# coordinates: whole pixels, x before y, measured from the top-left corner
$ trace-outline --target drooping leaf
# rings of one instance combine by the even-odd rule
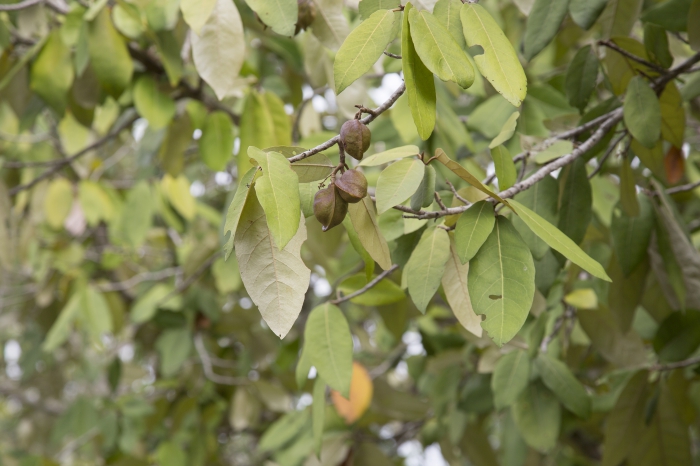
[[[174,177],[179,176],[184,168],[185,151],[187,150],[192,140],[193,129],[191,120],[188,113],[184,113],[177,117],[168,125],[165,137],[158,152],[158,159],[163,169],[169,174]]]
[[[336,54],[334,64],[334,78],[337,95],[339,94],[370,69],[382,54],[389,42],[393,39],[394,23],[397,19],[398,14],[389,10],[378,10],[349,34]]]
[[[520,115],[520,112],[513,112],[506,121],[498,135],[489,143],[489,149],[492,149],[501,145],[510,140],[515,132],[517,125],[517,121]]]
[[[642,8],[643,0],[608,0],[606,7],[600,15],[598,22],[601,26],[603,37],[608,38],[615,36],[627,36],[631,31],[633,26],[639,17]]]
[[[662,322],[657,331],[653,341],[654,350],[662,361],[680,361],[685,359],[692,355],[700,345],[700,311],[687,309],[684,313],[678,312],[674,312]]]
[[[159,90],[156,82],[151,77],[146,75],[139,78],[136,82],[133,89],[134,104],[139,114],[148,120],[149,126],[155,129],[159,129],[168,125],[175,114],[176,109],[174,101]]]
[[[212,12],[218,0],[180,0],[180,8],[182,12],[183,18],[195,34],[199,35],[203,26],[204,26]]]
[[[298,8],[297,1],[293,0],[246,0],[246,2],[251,9],[256,12],[261,21],[272,29],[275,33],[285,36],[293,36],[298,14]]]
[[[416,51],[410,31],[409,14],[413,7],[409,1],[406,5],[403,15],[402,43],[402,67],[409,105],[415,126],[421,139],[426,140],[430,137],[435,126],[436,116],[436,94],[434,80],[432,73],[425,65]]]
[[[418,55],[427,68],[444,81],[453,81],[465,89],[470,87],[474,81],[474,71],[465,53],[446,28],[433,15],[426,11],[419,11],[414,8],[409,11],[409,20],[414,47]]]
[[[618,205],[613,211],[611,226],[611,234],[615,253],[625,276],[629,275],[645,257],[654,224],[654,217],[651,203],[645,195],[638,196],[640,210],[639,215],[635,217],[628,216]]]
[[[438,160],[458,176],[469,183],[475,188],[483,192],[493,198],[507,205],[508,203],[506,200],[502,199],[495,193],[488,188],[478,179],[456,161],[450,159],[443,150],[438,148],[435,153]]]
[[[486,201],[480,201],[471,206],[468,210],[461,214],[455,226],[455,248],[462,264],[466,263],[474,257],[492,232],[495,222],[495,218],[492,204]]]
[[[637,371],[629,380],[617,399],[617,402],[608,417],[605,428],[605,445],[602,464],[606,466],[618,465],[624,461],[632,450],[638,447],[639,434],[643,425],[649,388],[647,383],[648,373],[644,371]]]
[[[88,25],[88,41],[91,68],[94,72],[103,89],[114,98],[118,98],[131,81],[133,71],[133,64],[126,45],[124,41],[114,27],[107,9],[103,9]]]
[[[254,190],[252,184],[256,175],[260,175],[257,168],[252,168],[242,176],[239,180],[234,197],[228,209],[223,232],[224,236],[224,247],[225,259],[228,259],[234,247],[234,239],[243,210],[250,192]]]
[[[498,185],[500,190],[506,190],[515,184],[517,180],[517,174],[513,160],[508,150],[502,144],[491,149],[491,156],[494,161],[495,169],[498,180]]]
[[[526,319],[533,300],[535,289],[535,269],[531,253],[509,221],[503,217],[498,217],[493,230],[470,264],[468,279],[468,288],[474,310],[477,314],[482,314],[487,317],[481,324],[497,345],[501,346],[512,339],[521,328]]]
[[[417,155],[421,152],[418,147],[414,145],[404,146],[398,147],[366,157],[359,163],[359,166],[376,166],[391,162],[400,159]]]
[[[390,252],[387,244],[379,228],[376,218],[376,213],[374,205],[369,197],[365,197],[360,203],[349,204],[348,211],[352,224],[363,246],[371,256],[383,270],[387,270],[392,267]]]
[[[301,244],[306,240],[306,226],[301,222],[295,235],[282,251],[273,243],[264,210],[258,200],[254,190],[250,190],[239,218],[240,226],[235,233],[235,249],[243,283],[251,299],[256,305],[266,323],[277,336],[283,339],[294,323],[301,309],[309,282],[310,272],[300,257]]]
[[[524,41],[524,56],[529,61],[548,45],[554,37],[558,30],[568,10],[568,0],[535,0],[533,7],[527,20]]]
[[[223,170],[231,159],[233,155],[234,140],[233,125],[229,116],[224,111],[216,111],[209,114],[204,125],[199,143],[199,149],[202,159],[207,166],[213,170],[219,171]]]
[[[587,45],[579,50],[574,57],[569,66],[566,73],[565,84],[565,88],[568,99],[570,105],[577,108],[582,112],[588,104],[591,95],[596,86],[599,64],[598,60],[590,45]]]
[[[279,97],[269,91],[261,93],[253,89],[246,98],[240,124],[240,149],[238,153],[238,172],[245,172],[252,166],[247,155],[248,148],[252,146],[256,147],[287,146],[291,145],[291,125],[288,117],[284,109],[284,104]]]
[[[687,20],[687,24],[688,40],[691,48],[696,51],[700,50],[700,0],[693,0],[690,7]]]
[[[424,207],[430,207],[434,200],[436,180],[437,175],[435,170],[432,166],[428,165],[425,168],[424,176],[416,191],[411,198],[410,207],[415,210],[419,210]]]
[[[464,328],[478,337],[482,336],[481,318],[475,314],[472,307],[467,284],[469,264],[462,264],[456,250],[455,244],[451,240],[450,247],[450,256],[447,261],[441,283],[448,303],[454,314],[457,319]]]
[[[74,72],[70,59],[71,53],[70,48],[66,46],[61,38],[60,30],[56,29],[49,36],[31,68],[30,88],[59,114],[63,114],[67,103],[67,94],[73,82]]]
[[[620,170],[620,189],[619,204],[627,216],[634,217],[638,216],[640,208],[637,198],[635,174],[631,166],[630,157],[624,157],[621,163]]]
[[[624,103],[624,118],[625,124],[633,137],[646,147],[650,148],[654,146],[661,134],[661,109],[658,98],[645,79],[638,75],[630,80],[628,85]]]
[[[351,424],[360,418],[369,407],[372,400],[374,387],[368,372],[361,364],[353,361],[352,368],[352,377],[349,397],[344,397],[337,391],[331,391],[331,397],[334,405],[339,415],[345,420],[346,424]]]
[[[684,110],[682,97],[675,84],[672,82],[665,87],[658,99],[661,113],[661,136],[675,147],[679,148],[683,146],[686,123],[685,110]]]
[[[517,202],[536,214],[547,222],[553,225],[557,223],[557,214],[558,184],[552,177],[547,176],[541,180],[529,189],[517,194],[514,198]],[[520,216],[516,216],[511,219],[514,226],[530,249],[535,260],[541,260],[549,249],[549,245],[542,239],[529,227],[525,221],[525,217]]]
[[[604,9],[607,3],[607,0],[570,0],[569,7],[569,12],[574,22],[582,28],[587,30],[593,25]]]
[[[534,212],[515,200],[511,200],[511,204],[516,212],[526,225],[546,243],[551,247],[582,268],[593,275],[603,280],[610,281],[610,279],[601,265],[589,256],[567,236],[560,231],[556,227]]]
[[[301,213],[300,206],[298,180],[296,173],[292,170],[289,162],[283,155],[276,152],[266,152],[252,146],[248,147],[248,155],[257,161],[263,171],[255,186],[256,194],[267,218],[268,226],[275,244],[280,249],[284,249],[287,244],[295,235],[299,226],[299,221]]]
[[[424,232],[418,244],[413,251],[404,271],[407,276],[408,291],[414,303],[419,310],[424,313],[429,303],[440,285],[450,253],[450,243],[448,233],[442,228],[432,228]]]
[[[691,5],[692,0],[669,0],[656,4],[649,8],[642,14],[640,19],[645,22],[655,24],[667,30],[675,32],[685,32],[688,22],[687,20]]]
[[[72,324],[78,316],[80,311],[80,302],[82,298],[83,290],[77,289],[71,296],[60,312],[57,318],[52,325],[42,345],[42,349],[46,352],[52,352],[67,340],[70,334]]]
[[[623,273],[617,258],[612,258],[608,269],[612,282],[608,291],[608,304],[613,317],[619,328],[622,332],[629,332],[635,317],[636,310],[642,299],[649,270],[649,263],[646,259],[646,253],[641,261],[627,276]]]
[[[523,69],[512,45],[498,25],[488,12],[481,5],[474,3],[467,3],[462,6],[460,16],[462,21],[463,31],[468,47],[481,46],[485,52],[474,57],[478,70],[504,98],[515,107],[519,107],[525,97],[527,90],[527,80]]]
[[[376,189],[377,210],[380,215],[389,209],[406,201],[417,189],[424,175],[425,167],[422,161],[416,158],[399,160],[383,170],[379,176]]]
[[[433,9],[433,14],[451,33],[453,37],[460,47],[464,48],[466,44],[460,17],[460,12],[462,4],[461,0],[438,0]]]
[[[643,64],[637,62],[628,58],[615,50],[607,50],[603,60],[613,91],[616,95],[622,95],[625,91],[630,80],[642,72],[648,76],[654,76],[657,72]],[[648,61],[645,48],[639,41],[629,37],[612,37],[611,41],[620,48],[636,56]]]
[[[198,34],[192,34],[192,54],[195,66],[200,76],[211,86],[219,100],[231,94],[237,87],[237,79],[245,57],[245,44],[242,21],[239,13],[234,3],[229,0],[217,0],[211,13]]]
[[[302,389],[307,381],[307,378],[311,369],[312,365],[311,359],[309,353],[306,349],[306,346],[303,346],[297,365],[295,369],[295,380],[297,384],[297,388]]]
[[[329,302],[313,309],[309,315],[304,332],[304,340],[311,362],[321,376],[331,388],[338,391],[349,398],[353,370],[352,355],[352,338],[348,324],[341,310]]]
[[[585,162],[581,159],[577,159],[574,163],[564,168],[559,176],[559,211],[558,228],[571,239],[574,243],[579,244],[583,239],[592,215],[592,196],[590,183],[587,177]]]
[[[326,383],[319,374],[314,383],[312,409],[312,427],[314,439],[315,451],[319,453],[321,445],[324,427],[326,399]]]
[[[535,359],[535,363],[543,382],[557,397],[566,408],[578,416],[584,419],[590,417],[591,407],[591,400],[582,384],[576,378],[565,363],[543,352]]]
[[[526,351],[515,350],[501,357],[496,363],[493,374],[491,378],[491,387],[494,394],[494,403],[496,408],[501,409],[512,405],[520,396],[527,387],[529,382],[530,368],[530,362]]]
[[[669,68],[673,62],[673,57],[670,51],[667,34],[663,28],[651,23],[646,23],[644,26],[644,45],[649,57],[652,62],[660,65],[665,68]]]
[[[561,409],[559,403],[549,390],[537,383],[529,386],[513,406],[513,415],[515,423],[520,433],[529,446],[541,452],[546,452],[555,447],[559,434],[561,419]]]

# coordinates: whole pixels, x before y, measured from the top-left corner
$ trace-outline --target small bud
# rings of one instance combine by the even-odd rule
[[[358,160],[362,160],[364,152],[368,150],[371,142],[371,133],[368,127],[358,120],[354,119],[346,122],[342,125],[340,132],[340,138],[343,144],[346,153]]]
[[[295,34],[296,35],[302,30],[304,30],[310,26],[313,22],[316,16],[316,6],[312,0],[298,0],[298,17],[296,25]]]
[[[356,203],[361,201],[367,194],[367,188],[368,184],[364,175],[359,170],[347,170],[335,183],[341,197],[348,203]]]
[[[339,192],[334,183],[319,191],[315,194],[313,207],[314,215],[323,227],[323,231],[326,231],[341,223],[345,217],[348,209],[348,203],[340,196]]]

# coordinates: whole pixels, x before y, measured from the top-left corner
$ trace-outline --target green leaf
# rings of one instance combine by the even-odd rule
[[[306,349],[306,346],[303,346],[297,365],[295,369],[295,380],[297,384],[298,389],[303,389],[308,377],[312,364],[309,353]]]
[[[251,9],[256,12],[261,21],[275,32],[281,35],[290,37],[294,35],[298,12],[297,0],[246,0],[246,2]]]
[[[644,65],[630,59],[615,50],[608,49],[603,60],[613,91],[616,95],[620,95],[624,93],[630,80],[641,72],[649,76],[654,76],[657,72]],[[620,48],[643,59],[648,61],[645,48],[641,43],[634,39],[627,37],[615,37],[610,40]]]
[[[207,166],[213,170],[218,171],[224,170],[227,164],[231,159],[233,155],[234,139],[234,129],[229,115],[222,111],[215,111],[209,114],[204,125],[199,143],[199,149],[202,159]]]
[[[82,296],[84,292],[84,284],[82,289],[77,289],[71,296],[52,325],[42,345],[43,351],[50,353],[63,344],[69,336],[71,331],[71,327],[73,323],[78,317],[80,312]]]
[[[688,40],[691,48],[696,51],[700,50],[700,0],[693,0],[688,13],[687,24]]]
[[[436,172],[434,168],[428,165],[425,168],[424,176],[417,190],[412,196],[410,205],[412,209],[419,210],[424,207],[426,208],[431,206],[434,200],[436,180]]]
[[[664,29],[656,25],[650,23],[644,24],[644,46],[651,61],[660,65],[665,68],[669,68],[673,62],[673,57],[670,52],[667,34]]]
[[[414,303],[419,310],[424,314],[433,296],[438,289],[448,260],[450,256],[450,245],[449,236],[443,228],[431,228],[424,232],[418,244],[413,251],[404,271],[407,276],[408,291]]]
[[[388,44],[393,39],[394,23],[397,19],[398,13],[387,10],[381,10],[374,13],[349,34],[336,54],[334,62],[334,80],[337,94],[339,94],[364,74],[376,63]]]
[[[565,80],[565,89],[569,104],[583,112],[589,101],[591,95],[595,88],[598,74],[599,62],[590,44],[578,50],[567,70]]]
[[[190,192],[190,182],[183,174],[174,179],[168,174],[164,174],[161,184],[163,191],[172,207],[183,217],[189,221],[193,220],[197,212],[197,204]]]
[[[500,190],[506,190],[515,184],[517,180],[517,174],[513,160],[509,152],[505,146],[500,145],[495,147],[491,148],[491,156],[494,161],[495,169],[498,181],[498,186]]]
[[[202,27],[204,26],[211,14],[218,0],[180,0],[180,8],[182,12],[183,18],[195,34],[200,35]]]
[[[418,155],[420,151],[418,147],[414,145],[408,145],[406,146],[397,147],[383,152],[377,153],[363,159],[359,164],[359,166],[378,166],[400,159]]]
[[[586,419],[590,416],[591,410],[591,400],[582,384],[576,378],[571,372],[566,364],[546,354],[542,353],[535,359],[535,364],[542,380],[547,387],[553,392],[564,406],[579,417]]]
[[[152,219],[154,207],[151,200],[152,196],[151,190],[145,181],[141,181],[134,186],[128,193],[114,232],[119,238],[134,247],[140,246],[144,242],[149,231],[152,225]]]
[[[605,427],[605,435],[602,465],[607,466],[616,466],[622,463],[633,449],[638,447],[639,434],[643,425],[649,389],[647,383],[648,371],[637,371],[629,380],[617,399],[616,403],[609,415]]]
[[[319,153],[306,158],[298,162],[291,164],[291,168],[297,175],[300,183],[308,183],[324,179],[330,174],[335,165],[331,161],[326,155]],[[301,148],[277,147],[264,148],[265,152],[272,151],[277,152],[289,158],[305,150]],[[288,150],[293,148],[293,151]]]
[[[507,201],[501,198],[495,193],[486,187],[483,183],[457,162],[449,158],[442,149],[438,148],[435,153],[438,160],[454,173],[480,191],[488,195],[502,203],[508,205]]]
[[[487,316],[481,325],[497,345],[501,346],[512,339],[519,331],[526,319],[533,301],[535,289],[535,268],[531,253],[509,221],[503,217],[498,217],[491,233],[482,247],[470,262],[468,286],[474,312]]]
[[[504,124],[498,135],[489,143],[489,149],[492,149],[510,140],[515,132],[517,125],[517,121],[520,115],[520,112],[513,112],[509,117]]]
[[[312,428],[314,439],[315,451],[318,457],[320,453],[324,428],[326,397],[326,382],[319,376],[317,375],[313,390],[312,415]]]
[[[692,355],[700,345],[700,311],[687,309],[684,313],[678,312],[674,312],[662,322],[657,331],[653,341],[654,350],[662,361],[680,361],[685,359]]]
[[[609,38],[613,36],[625,36],[629,35],[634,25],[637,21],[643,5],[643,0],[608,0],[607,5],[601,14],[598,21],[601,27],[603,38]]]
[[[376,192],[377,212],[381,214],[395,206],[401,204],[409,198],[417,189],[424,175],[425,167],[422,161],[416,158],[404,159],[390,165],[381,172],[377,181]]]
[[[463,29],[460,17],[460,10],[463,3],[459,0],[438,0],[433,9],[433,14],[450,32],[459,46],[464,49],[466,45]]]
[[[675,146],[679,148],[683,146],[686,123],[685,112],[682,97],[675,84],[671,81],[665,88],[659,97],[659,101],[661,112],[661,136]]]
[[[72,50],[64,44],[59,30],[55,29],[49,36],[40,52],[31,67],[30,88],[60,115],[64,113],[67,101],[67,94],[73,82],[74,73],[70,58]]]
[[[529,61],[547,46],[555,36],[568,10],[568,0],[535,0],[534,4],[527,20],[524,41],[524,57]]]
[[[638,198],[640,210],[639,216],[634,217],[628,216],[618,205],[613,211],[611,226],[611,233],[614,250],[625,276],[629,276],[639,263],[646,257],[652,230],[654,226],[654,217],[651,203],[646,196],[642,195]]]
[[[227,260],[234,248],[234,239],[243,209],[250,192],[252,191],[252,184],[256,175],[259,175],[257,168],[252,168],[240,178],[235,194],[228,209],[223,232],[224,234],[224,250],[225,254],[224,258]]]
[[[312,0],[315,5],[317,13],[311,27],[313,35],[326,47],[332,50],[338,50],[349,33],[349,27],[343,9],[344,4],[343,0]]]
[[[156,454],[158,464],[176,466],[187,466],[187,458],[183,449],[181,449],[179,445],[173,442],[166,441],[159,444]]]
[[[124,41],[114,27],[110,18],[109,12],[105,7],[94,20],[88,23],[88,42],[91,67],[102,87],[110,96],[118,98],[130,83],[133,72],[133,64],[126,45]]]
[[[376,213],[374,205],[368,196],[357,203],[349,204],[348,211],[353,226],[363,246],[378,265],[384,270],[388,270],[392,265],[390,253],[387,243],[380,230],[376,218]]]
[[[169,83],[174,89],[184,74],[184,67],[181,55],[180,43],[175,36],[174,31],[169,31],[161,31],[156,34],[156,46],[158,53],[161,58]]]
[[[592,26],[603,11],[607,3],[607,0],[570,0],[569,7],[569,12],[574,22],[582,28],[587,30]]]
[[[579,309],[577,313],[581,326],[591,341],[592,347],[606,359],[618,367],[637,367],[647,364],[648,355],[640,336],[635,332],[629,332],[625,333],[620,330],[613,317],[611,312],[601,305],[598,310],[587,310]]]
[[[361,0],[358,6],[360,16],[362,20],[365,20],[371,16],[375,12],[379,10],[388,10],[398,8],[401,4],[400,0]]]
[[[603,267],[589,256],[567,236],[550,223],[536,213],[515,200],[511,200],[511,204],[516,212],[526,225],[546,243],[551,247],[582,268],[593,275],[609,282],[610,280]]]
[[[204,81],[211,86],[219,100],[233,93],[240,84],[237,78],[245,57],[245,42],[243,26],[240,15],[234,3],[229,0],[218,0],[199,34],[191,34],[193,60],[198,73]]]
[[[350,218],[347,215],[342,222],[348,236],[348,238],[352,246],[364,262],[365,276],[364,282],[365,284],[371,280],[374,273],[375,265],[374,261],[371,256],[363,246]]]
[[[279,249],[284,249],[287,244],[295,235],[299,226],[299,220],[301,215],[298,182],[298,178],[287,159],[281,154],[274,152],[265,152],[250,145],[248,149],[248,155],[259,163],[262,170],[262,174],[255,184],[256,194],[265,212],[272,238]]]
[[[134,86],[133,91],[134,104],[140,115],[148,120],[150,126],[154,129],[159,129],[163,128],[169,124],[175,114],[176,109],[174,101],[169,97],[160,91],[156,82],[149,75],[144,75],[137,80]]]
[[[442,81],[453,81],[466,90],[474,83],[474,71],[465,53],[449,32],[433,15],[426,11],[419,11],[415,9],[409,9],[409,19],[412,40],[416,51],[421,60],[432,73],[436,74]]]
[[[176,178],[180,175],[184,167],[184,157],[185,153],[192,141],[193,127],[188,113],[183,113],[172,121],[168,126],[165,138],[158,152],[158,158],[165,172]]]
[[[353,345],[352,338],[347,321],[339,308],[327,302],[313,309],[309,315],[304,332],[304,341],[312,363],[316,368],[319,374],[331,388],[339,392],[344,398],[349,398],[350,386],[352,374]]]
[[[43,211],[47,222],[49,226],[56,230],[61,229],[72,207],[74,197],[72,184],[64,178],[57,178],[50,183],[46,193]]]
[[[178,329],[172,329],[164,331],[155,343],[155,347],[158,351],[160,355],[160,371],[163,377],[168,377],[176,375],[182,365],[189,356],[192,348],[192,336],[188,328],[182,328]]]
[[[171,294],[173,290],[171,286],[163,284],[157,284],[140,297],[132,307],[130,315],[131,321],[137,324],[151,320],[155,315],[159,307],[164,307],[174,302],[173,298],[169,298],[166,302],[162,301]]]
[[[425,65],[416,51],[410,32],[409,14],[412,8],[410,2],[406,4],[403,16],[402,43],[402,67],[408,101],[414,123],[421,139],[427,140],[434,130],[436,119],[436,94],[433,74]]]
[[[282,416],[269,426],[261,437],[258,446],[259,451],[264,452],[273,452],[281,449],[308,428],[310,410],[306,409],[298,411],[291,411]]]
[[[574,163],[563,169],[559,176],[559,217],[557,227],[575,243],[579,244],[584,237],[592,216],[592,195],[590,183],[587,177],[585,162],[579,158]]]
[[[362,294],[350,300],[352,303],[369,306],[380,306],[394,303],[402,300],[406,297],[404,291],[392,281],[387,279],[383,279],[374,286]],[[363,273],[349,276],[338,285],[338,289],[345,295],[352,293],[364,287],[368,282],[367,277]]]
[[[89,225],[96,226],[102,220],[109,222],[114,218],[115,210],[115,206],[111,198],[98,182],[84,180],[79,183],[79,198],[82,210]]]
[[[310,271],[305,265],[300,256],[301,245],[306,239],[306,227],[304,222],[299,222],[295,236],[280,250],[272,240],[272,235],[268,226],[265,212],[257,198],[255,190],[250,190],[240,217],[241,227],[235,233],[235,249],[243,283],[251,299],[256,305],[266,323],[277,336],[283,338],[290,330],[301,310],[309,283]]]
[[[454,241],[450,242],[450,256],[447,261],[441,283],[448,303],[455,316],[465,329],[478,337],[482,337],[481,318],[476,315],[472,307],[467,284],[469,264],[462,264],[458,255]]]
[[[501,409],[512,405],[521,395],[528,385],[530,373],[530,362],[526,351],[515,350],[503,356],[496,362],[491,380],[491,387],[494,394],[494,402],[496,409]]]
[[[624,275],[619,264],[619,260],[613,256],[608,267],[608,271],[612,281],[608,291],[608,304],[613,317],[622,332],[629,332],[635,317],[635,313],[637,308],[641,302],[645,288],[648,273],[650,268],[645,254],[642,262],[638,264],[634,270],[627,276]]]
[[[636,76],[629,81],[624,102],[624,122],[633,137],[646,147],[650,148],[654,146],[661,134],[661,111],[659,100],[654,92],[649,86],[647,81],[640,76]]]
[[[559,403],[554,397],[549,390],[537,383],[529,386],[513,406],[512,412],[515,423],[521,435],[529,446],[543,453],[552,450],[556,445],[559,434],[561,419],[561,409]]]
[[[481,5],[474,3],[467,3],[462,6],[460,16],[462,21],[463,31],[468,47],[480,46],[485,50],[483,54],[473,56],[479,71],[503,97],[515,107],[519,107],[526,95],[527,89],[527,80],[523,69],[512,45],[496,22],[486,10]]]
[[[517,194],[514,199],[519,203],[528,209],[555,228],[553,225],[557,223],[557,213],[558,185],[555,179],[550,176],[546,176],[529,189]],[[542,259],[549,249],[548,244],[535,233],[526,223],[523,216],[516,216],[511,219],[514,226],[530,249],[536,261]],[[520,209],[515,212],[520,214]],[[513,201],[509,202],[514,205]]]
[[[251,168],[247,153],[249,146],[260,147],[289,146],[291,142],[291,127],[289,119],[284,110],[284,103],[272,92],[261,93],[256,90],[251,90],[245,101],[239,129],[240,138],[240,149],[238,153],[238,172],[244,172]]]
[[[685,32],[688,22],[688,17],[692,0],[667,0],[656,4],[644,11],[640,18],[643,22],[655,24],[669,31],[676,32]]]
[[[494,208],[492,204],[485,200],[473,204],[471,207],[461,214],[456,224],[454,233],[456,250],[462,264],[466,263],[474,257],[492,232],[495,222]]]

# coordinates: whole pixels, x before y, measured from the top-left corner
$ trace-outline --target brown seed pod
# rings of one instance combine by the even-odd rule
[[[371,133],[368,127],[358,120],[354,119],[346,122],[342,125],[340,132],[340,139],[343,144],[346,153],[358,160],[361,160],[365,151],[369,148],[371,141]]]
[[[367,194],[367,180],[361,172],[353,169],[345,172],[336,182],[336,187],[341,197],[348,203],[356,203],[361,201]]]
[[[310,26],[313,22],[316,16],[316,6],[312,0],[298,0],[298,17],[296,25],[295,34],[296,35],[302,30],[304,30]]]
[[[348,207],[348,203],[340,196],[339,191],[333,182],[326,188],[318,191],[314,198],[313,210],[315,218],[323,225],[323,231],[326,231],[341,223],[347,213]]]

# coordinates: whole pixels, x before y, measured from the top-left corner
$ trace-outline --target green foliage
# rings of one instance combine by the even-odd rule
[[[3,368],[0,374],[0,464],[209,465],[214,464],[301,466],[425,464],[437,453],[450,465],[691,465],[697,463],[700,409],[700,145],[696,136],[700,110],[700,0],[503,0],[490,2],[369,0],[249,0],[53,1],[0,4],[0,295]],[[334,227],[324,231],[313,213],[326,192],[334,195]],[[338,130],[352,120],[364,132],[358,145]]]

